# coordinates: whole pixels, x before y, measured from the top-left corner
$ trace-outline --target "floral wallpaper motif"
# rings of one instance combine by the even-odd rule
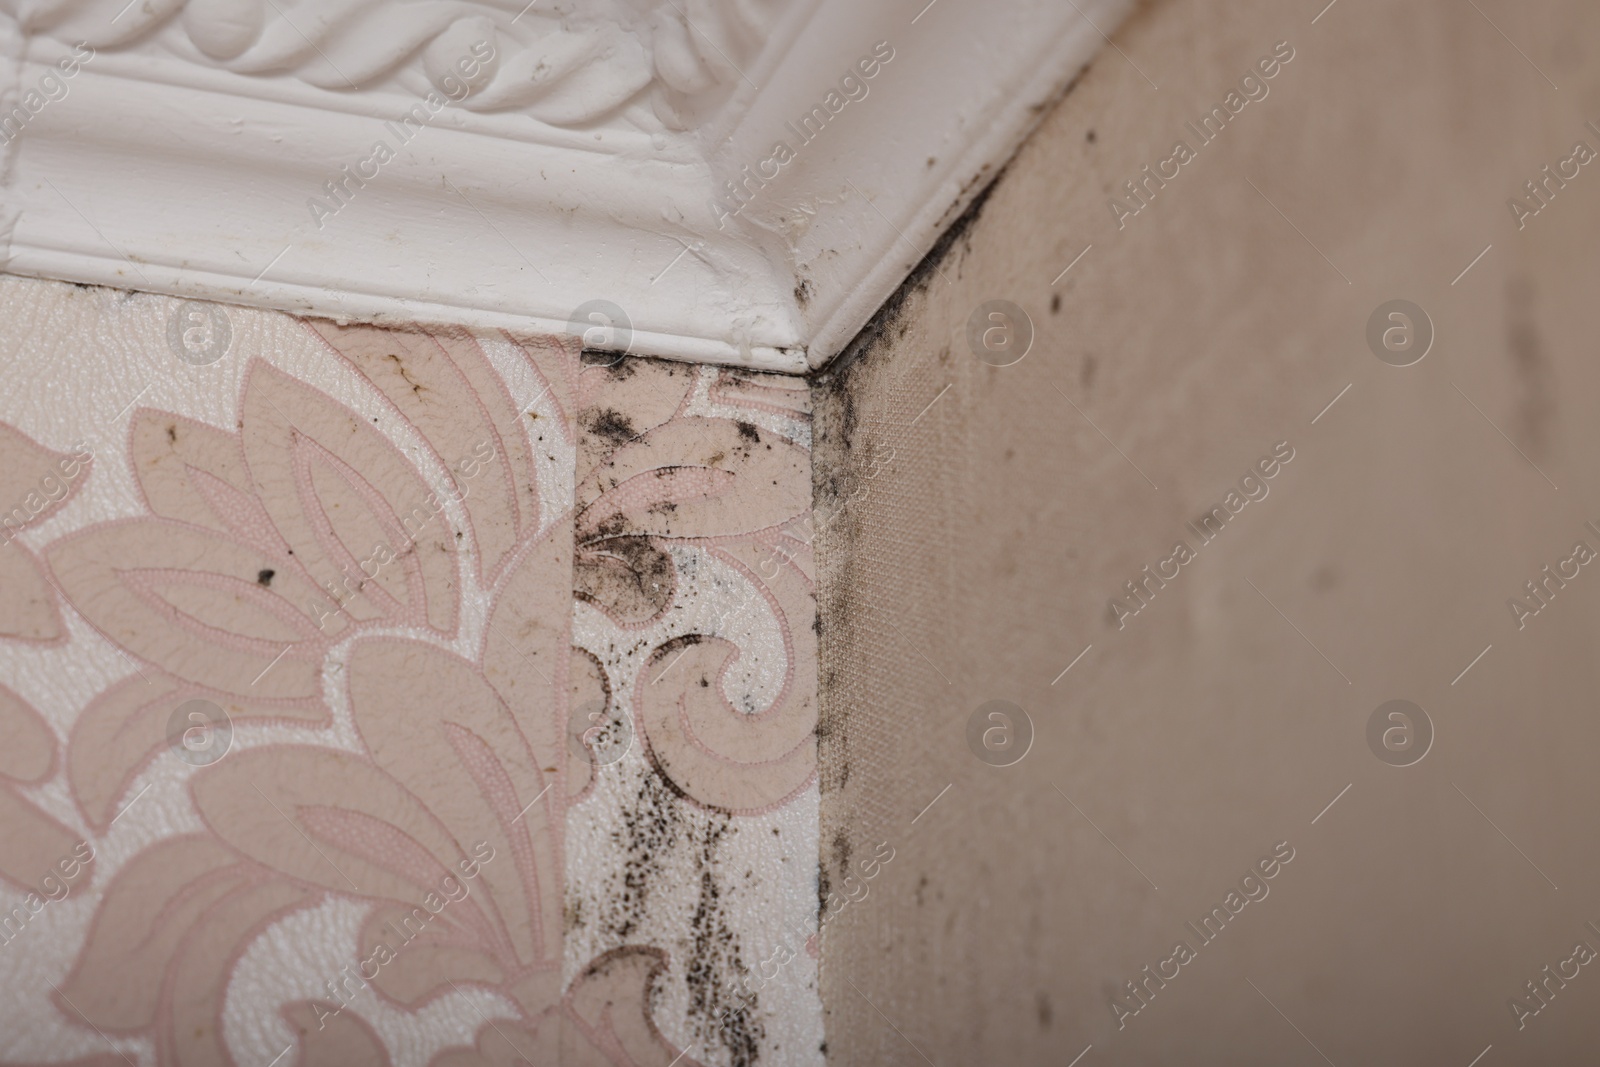
[[[8,592],[0,603],[0,637],[41,642],[56,641],[63,635],[55,596],[34,554],[16,540],[17,534],[53,515],[78,488],[92,458],[85,444],[69,454],[52,453],[11,426],[0,423],[0,499],[11,503],[8,511],[0,516],[0,546],[9,549],[0,554],[0,587]]]
[[[647,379],[628,395],[619,384],[607,382],[583,413],[581,451],[587,470],[577,489],[575,584],[578,596],[622,630],[638,631],[670,610],[679,585],[693,581],[697,573],[677,564],[673,550],[693,546],[742,577],[746,596],[762,600],[781,624],[787,672],[771,705],[758,710],[749,694],[740,708],[730,701],[727,675],[742,654],[716,627],[695,627],[651,652],[644,669],[684,662],[670,685],[637,688],[633,710],[653,767],[690,799],[708,808],[744,813],[779,804],[809,783],[815,771],[815,698],[807,676],[814,676],[815,636],[807,622],[815,616],[811,574],[794,560],[758,573],[785,524],[801,517],[810,507],[809,455],[800,440],[803,412],[765,404],[748,395],[726,396],[732,373],[635,364],[618,373]],[[732,410],[718,417],[695,413],[695,385],[704,382]],[[805,393],[788,389],[790,403],[800,404]],[[769,384],[767,394],[787,395]],[[648,393],[647,404],[633,398]]]
[[[585,783],[569,823],[568,945],[577,957],[613,949],[641,936],[667,950],[670,961],[660,988],[660,1012],[709,1064],[821,1062],[821,1011],[796,1011],[794,1005],[817,1005],[814,956],[794,965],[761,999],[746,995],[786,929],[816,927],[816,608],[809,554],[777,550],[799,544],[787,531],[811,506],[809,394],[803,380],[649,361],[586,365],[580,378],[574,560],[574,705],[607,709],[606,724],[629,741],[581,762],[568,780]]]
[[[209,418],[140,401],[88,420],[81,443],[49,442],[0,420],[0,526],[0,992],[44,999],[48,1009],[0,1024],[0,1063],[277,1064],[615,1064],[619,1066],[811,1061],[772,1055],[776,1036],[821,1029],[815,995],[766,1007],[768,1023],[709,1018],[716,987],[735,979],[728,957],[694,951],[699,927],[665,925],[644,901],[738,894],[719,858],[795,865],[777,896],[814,911],[815,659],[811,578],[799,558],[762,569],[762,551],[810,501],[804,389],[723,371],[636,361],[595,367],[558,341],[345,327],[233,309],[232,400],[215,396]],[[668,843],[632,881],[606,878],[637,858],[631,814],[606,799],[643,790],[682,843],[699,842],[704,878],[667,870]],[[613,761],[575,711],[591,707],[637,740]],[[45,283],[0,282],[77,309],[89,298]],[[752,918],[724,905],[723,942],[751,939]],[[787,840],[752,851],[740,819]],[[586,927],[588,917],[634,910],[636,922]],[[26,345],[0,336],[4,359],[27,359]],[[132,296],[145,318],[175,302]]]

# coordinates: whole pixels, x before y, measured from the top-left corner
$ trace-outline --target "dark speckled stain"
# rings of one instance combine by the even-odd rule
[[[829,911],[829,899],[832,894],[832,878],[829,871],[836,872],[842,878],[850,874],[849,864],[852,853],[852,845],[844,828],[840,828],[835,834],[831,842],[831,852],[819,866],[818,889],[818,910],[819,924],[824,921]]]
[[[745,421],[737,421],[736,426],[739,434],[742,439],[756,443],[761,441],[759,430],[752,424]]]
[[[735,979],[748,971],[739,939],[729,922],[721,884],[726,882],[719,853],[720,844],[733,828],[732,815],[709,811],[700,827],[683,814],[681,793],[657,773],[649,773],[641,782],[633,804],[622,812],[622,824],[610,837],[623,856],[622,885],[603,895],[601,929],[607,937],[623,944],[638,934],[654,884],[672,877],[665,868],[667,856],[680,848],[689,848],[698,874],[699,896],[689,929],[691,944],[685,964],[689,1020],[701,1047],[726,1047],[730,1067],[755,1067],[766,1033],[759,1017],[757,995],[737,996],[743,986]],[[570,900],[567,905],[566,922],[570,930],[585,920],[583,900]]]
[[[698,1038],[707,1045],[720,1045],[728,1050],[731,1067],[751,1067],[758,1062],[765,1032],[756,1010],[758,1006],[756,995],[735,1000],[728,980],[746,971],[738,938],[729,926],[718,883],[718,846],[733,824],[730,816],[715,814],[696,842],[696,860],[700,875],[700,895],[692,921],[693,948],[686,970],[690,1018],[694,1020]]]
[[[869,438],[873,433],[856,404],[870,360],[886,358],[895,339],[904,336],[916,316],[925,313],[925,302],[914,298],[929,291],[945,271],[960,272],[963,257],[970,249],[970,234],[1005,171],[984,173],[977,178],[986,183],[912,271],[825,371],[812,378],[813,427],[812,506],[815,512],[841,515],[840,522],[828,524],[817,538],[819,647],[818,779],[825,827],[837,825],[837,813],[854,800],[837,796],[851,780],[855,710],[847,669],[837,666],[835,648],[849,649],[863,623],[864,605],[853,594],[861,588],[855,568],[863,563],[865,554],[854,551],[861,529],[858,509],[846,507],[846,496],[868,476],[866,466],[875,451]],[[817,871],[819,916],[826,914],[834,880],[849,874],[851,839],[842,831],[822,841]],[[959,350],[949,355],[963,359]]]
[[[909,303],[914,295],[930,289],[945,266],[956,270],[972,229],[1005,171],[1002,167],[976,195],[903,282],[824,372],[812,379],[814,430],[812,510],[845,516],[817,540],[818,557],[842,561],[839,569],[819,587],[818,619],[828,621],[819,632],[819,788],[825,803],[849,781],[851,757],[846,700],[832,664],[831,648],[836,642],[849,645],[860,606],[850,596],[859,585],[850,571],[859,560],[851,548],[858,522],[855,509],[844,506],[848,495],[864,479],[866,458],[871,455],[855,402],[862,365],[871,354],[905,332],[920,307]],[[819,895],[825,906],[829,885],[827,856],[823,857]]]
[[[580,353],[580,363],[586,368],[597,368],[609,371],[614,378],[625,379],[632,376],[636,369],[634,365],[635,360],[625,355],[610,351],[585,348]]]
[[[851,842],[842,827],[835,835],[833,840],[834,858],[837,869],[843,871],[848,869],[852,852]]]
[[[617,447],[630,441],[637,435],[630,420],[623,414],[613,409],[608,408],[586,415],[588,423],[587,429],[593,434],[613,447]]]
[[[625,941],[635,933],[643,917],[653,877],[659,874],[661,857],[674,848],[685,831],[676,803],[676,796],[656,774],[649,774],[642,782],[633,806],[622,813],[622,826],[612,832],[612,839],[625,857],[622,874],[622,892],[607,895],[613,913],[605,916],[603,930],[618,941]]]
[[[637,620],[654,616],[665,609],[671,601],[676,585],[676,571],[670,556],[647,537],[610,535],[608,527],[602,527],[597,538],[584,543],[583,548],[588,555],[604,559],[606,566],[589,566],[576,569],[574,577],[574,592],[578,598],[615,610],[621,610],[626,617]],[[616,522],[617,528],[623,524],[620,517]]]
[[[848,450],[855,426],[850,398],[852,365],[891,335],[902,335],[911,322],[905,305],[912,295],[926,290],[936,281],[942,264],[954,258],[951,254],[958,242],[965,241],[1006,170],[1003,166],[973,198],[901,284],[822,374],[813,379],[813,407],[844,407],[834,415],[834,424],[841,433],[834,446]]]

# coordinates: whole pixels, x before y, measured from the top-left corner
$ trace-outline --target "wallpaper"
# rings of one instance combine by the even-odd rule
[[[809,549],[798,535],[810,505],[809,412],[803,381],[590,353],[558,339],[352,326],[126,292],[0,279],[0,989],[0,1063],[352,1065],[820,1063],[823,1052],[817,969],[816,610]]]

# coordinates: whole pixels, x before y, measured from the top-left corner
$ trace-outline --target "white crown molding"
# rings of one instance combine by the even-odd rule
[[[632,352],[800,373],[819,366],[845,346],[1028,132],[1040,109],[1098,48],[1129,0],[934,0],[905,0],[868,9],[851,0],[540,0],[532,5],[454,0],[0,0],[0,138],[16,133],[0,150],[0,251],[6,271],[360,320],[456,322],[521,331],[570,332],[573,312],[592,299],[612,302],[630,319]],[[347,168],[366,176],[343,204],[326,190]]]

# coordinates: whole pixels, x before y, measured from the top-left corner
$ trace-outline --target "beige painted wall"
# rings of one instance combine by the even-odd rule
[[[1581,2],[1336,2],[1250,3],[1156,3],[1136,14],[1048,117],[966,229],[879,319],[877,332],[817,389],[819,506],[840,516],[821,526],[825,895],[885,841],[895,856],[825,928],[822,967],[830,1059],[841,1064],[1060,1064],[1128,1064],[1460,1064],[1505,1065],[1591,1062],[1600,1028],[1600,966],[1587,966],[1520,1030],[1506,1001],[1584,940],[1600,950],[1600,866],[1592,828],[1600,797],[1594,654],[1600,570],[1587,567],[1520,631],[1506,601],[1600,525],[1600,373],[1593,356],[1600,166],[1588,165],[1520,232],[1505,201],[1580,139],[1600,149],[1600,10]],[[1259,58],[1287,39],[1295,58],[1120,231],[1106,198],[1178,139]],[[1123,630],[1110,619],[1107,600],[1169,552],[1185,528],[1281,440],[1295,457]],[[1390,298],[1412,299],[1430,314],[1437,338],[1421,363],[1400,369],[1378,361],[1363,337],[1370,313]],[[962,336],[970,312],[992,298],[1025,308],[1038,334],[1024,361],[1001,369],[977,361]],[[997,697],[1025,707],[1037,732],[1028,756],[1010,768],[984,766],[966,748],[968,714]],[[1413,767],[1386,766],[1367,747],[1368,716],[1393,697],[1418,702],[1437,730],[1432,750]],[[1187,929],[1281,841],[1295,856],[1208,946]],[[1197,955],[1120,1030],[1108,999],[1182,938]]]

